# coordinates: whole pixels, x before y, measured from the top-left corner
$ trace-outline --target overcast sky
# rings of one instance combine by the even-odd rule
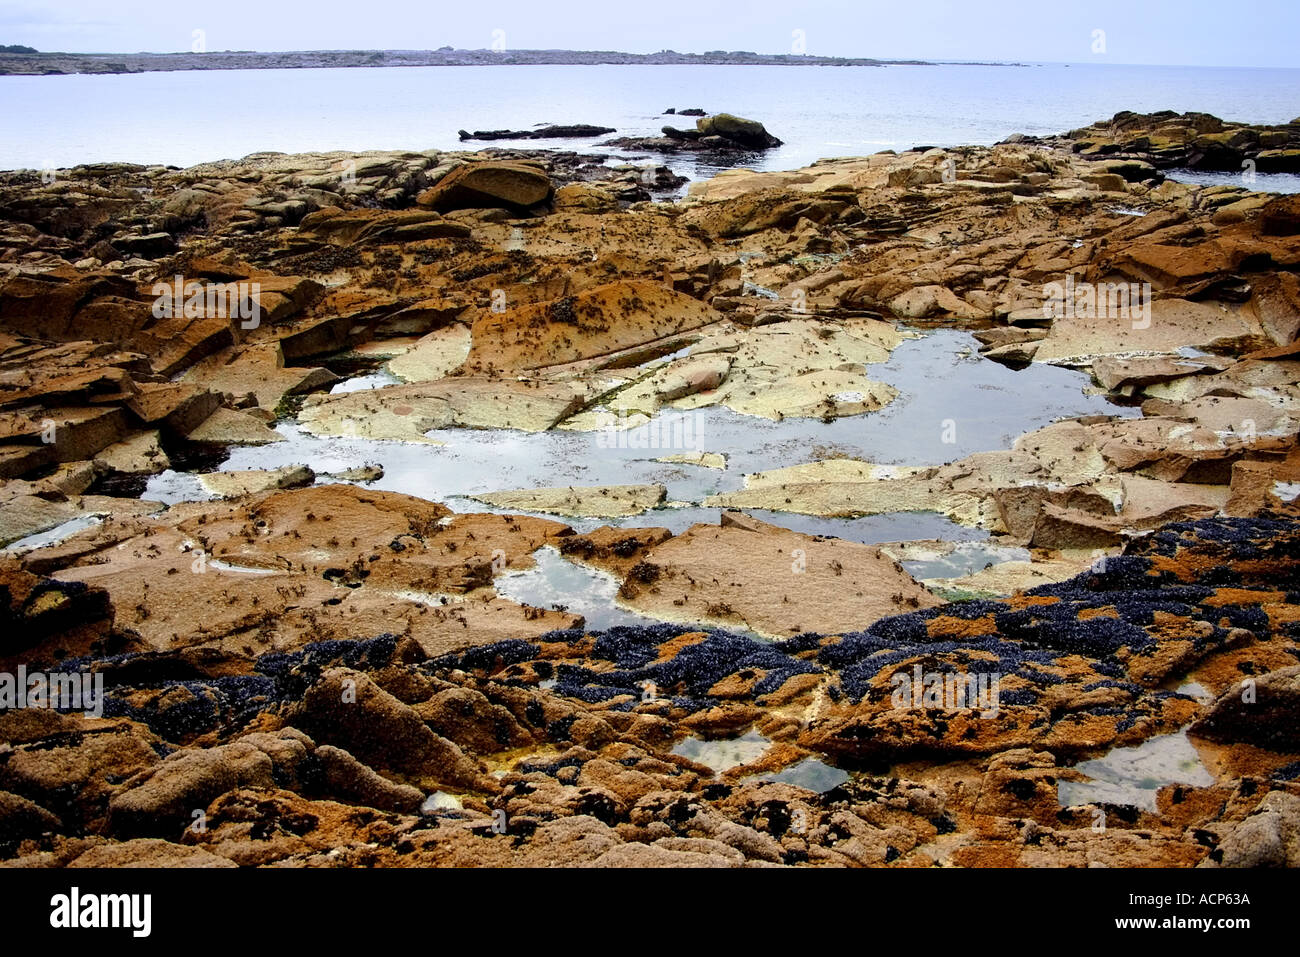
[[[1220,66],[1300,67],[1300,0],[912,0],[808,0],[802,3],[773,0],[562,0],[545,4],[534,0],[360,0],[0,0],[0,43],[21,43],[46,51],[87,52],[189,51],[194,30],[203,30],[208,50],[406,49],[491,47],[496,29],[509,49],[611,49],[631,52],[737,50],[789,53],[801,30],[806,53],[827,55],[907,58],[1048,61]],[[1104,52],[1098,51],[1098,31],[1104,31]]]

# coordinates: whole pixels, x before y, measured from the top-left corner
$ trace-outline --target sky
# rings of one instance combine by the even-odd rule
[[[0,0],[0,44],[25,44],[45,52],[189,52],[199,30],[209,50],[430,49],[447,45],[466,48],[552,49],[703,52],[721,50],[890,58],[1300,68],[1300,0],[915,0],[631,0],[551,0],[493,0],[487,3],[456,0],[45,0]]]

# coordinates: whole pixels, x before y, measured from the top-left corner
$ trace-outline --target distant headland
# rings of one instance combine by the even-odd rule
[[[227,51],[161,53],[66,53],[33,51],[30,47],[0,46],[0,75],[118,74],[166,71],[319,68],[352,68],[512,65],[708,65],[839,66],[933,65],[932,61],[834,57],[803,54],[763,54],[746,51],[711,51],[704,53],[681,53],[669,50],[646,54],[609,51],[458,49],[444,47],[434,50],[348,50],[275,52]]]

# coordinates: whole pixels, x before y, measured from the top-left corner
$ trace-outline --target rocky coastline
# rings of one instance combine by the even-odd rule
[[[826,160],[792,172],[731,169],[686,189],[658,154],[697,147],[740,156],[776,138],[754,122],[720,112],[610,157],[536,149],[259,155],[182,169],[116,163],[0,174],[0,748],[0,867],[823,866],[879,867],[1300,866],[1300,195],[1177,182],[1174,170],[1296,172],[1300,122],[1259,128],[1198,114],[1124,114],[1057,137]],[[905,398],[879,371],[922,336],[958,331],[973,344],[952,361],[1032,374],[1072,369],[1107,410],[1030,427],[1005,446],[932,460],[874,461],[804,436],[890,414]],[[283,459],[276,467],[220,469],[230,455],[318,440],[378,452],[400,445],[434,472],[461,433],[513,441],[553,433],[592,466],[589,484],[507,482],[449,500],[391,491],[371,460]],[[736,474],[737,444],[683,444],[669,428],[704,420],[780,430],[781,466]],[[608,626],[567,601],[519,601],[511,588],[555,565],[609,584]],[[814,523],[931,515],[951,534],[857,541]],[[664,481],[610,482],[609,448],[668,435],[636,454],[663,469]],[[978,395],[948,394],[937,376],[934,435],[976,427]],[[203,493],[153,500],[163,482],[201,481]]]

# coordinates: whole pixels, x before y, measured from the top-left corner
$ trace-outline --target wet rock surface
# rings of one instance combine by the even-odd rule
[[[674,202],[647,202],[677,185],[666,170],[559,152],[261,154],[182,170],[114,164],[0,174],[0,603],[0,678],[36,671],[103,681],[98,705],[48,708],[0,682],[0,862],[20,866],[1295,866],[1300,746],[1294,731],[1300,632],[1299,230],[1294,199],[1163,179],[1169,167],[1284,169],[1295,130],[1232,124],[1199,114],[1124,115],[1059,138],[824,161],[797,172],[725,171]],[[974,333],[962,362],[1071,373],[1114,407],[1029,429],[1004,447],[907,461],[870,461],[806,430],[872,421],[916,399],[876,374],[909,339],[941,327]],[[298,435],[368,451],[400,443],[436,471],[443,451],[469,433],[518,457],[522,436],[577,436],[591,477],[569,484],[506,480],[440,501],[377,487],[396,469],[301,455]],[[1195,753],[1196,773],[1136,784],[1092,779],[1115,749],[1141,749],[1181,735]],[[714,113],[664,148],[752,151],[771,138],[758,124]],[[858,517],[945,516],[953,542],[848,538]],[[739,421],[777,430],[781,467],[749,472]],[[558,566],[593,584],[585,604],[518,581]],[[978,396],[951,394],[932,427],[940,436],[980,414]],[[606,453],[632,443],[656,472],[613,478]],[[185,479],[199,491],[152,503],[140,492]],[[727,441],[685,441],[696,422],[728,423]],[[260,464],[222,469],[233,448]]]
[[[965,601],[882,618],[864,631],[801,635],[774,643],[731,632],[666,624],[599,631],[571,627],[430,655],[408,636],[380,633],[246,655],[192,644],[182,650],[134,651],[57,665],[89,667],[106,680],[102,718],[28,709],[0,716],[7,744],[0,757],[0,848],[16,866],[112,866],[137,857],[156,866],[553,865],[623,866],[1104,864],[1294,865],[1296,787],[1292,711],[1298,594],[1275,588],[1300,569],[1300,526],[1294,518],[1224,519],[1170,525],[1094,571],[1002,601]],[[1057,803],[1057,783],[1084,777],[1070,765],[1115,748],[1157,739],[1189,724],[1230,749],[1255,748],[1250,768],[1158,790],[1156,811]],[[995,695],[952,704],[941,684],[922,689],[920,674],[997,676]],[[679,741],[746,737],[761,744],[721,764],[699,764]],[[822,790],[768,779],[812,759],[846,768]],[[1228,704],[1251,673],[1260,673],[1255,720]],[[1170,690],[1169,678],[1189,676],[1224,693],[1217,702]],[[916,675],[917,702],[899,702],[899,678]],[[1111,812],[1107,829],[1095,829],[1096,812]]]

